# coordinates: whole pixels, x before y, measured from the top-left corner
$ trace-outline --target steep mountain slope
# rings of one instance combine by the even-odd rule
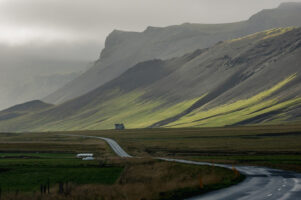
[[[211,24],[185,24],[163,28],[149,27],[143,32],[128,32],[115,30],[106,39],[105,47],[101,53],[99,60],[96,61],[94,66],[81,76],[45,98],[44,101],[52,103],[61,103],[84,94],[114,79],[136,64],[143,61],[154,59],[168,59],[174,57],[180,56],[198,49],[210,47],[219,41],[231,39],[243,36],[260,31],[278,27],[295,26],[301,26],[301,3],[287,3],[279,5],[278,9],[264,10],[248,19],[250,20],[234,23],[209,25]]]
[[[127,128],[162,127],[189,127],[220,126],[237,124],[270,123],[301,120],[301,28],[278,28],[219,43],[208,49],[198,50],[180,57],[164,60],[157,59],[139,63],[128,70],[120,76],[87,94],[64,103],[37,113],[32,113],[6,120],[0,121],[0,131],[49,130],[107,129],[113,128],[114,123],[123,122]]]

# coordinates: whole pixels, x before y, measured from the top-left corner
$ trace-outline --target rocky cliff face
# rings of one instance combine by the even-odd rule
[[[100,57],[95,63],[93,67],[85,73],[62,88],[46,97],[44,100],[51,103],[61,103],[84,94],[96,88],[101,86],[119,76],[127,70],[140,62],[153,59],[168,59],[174,57],[180,56],[198,49],[209,47],[222,40],[228,40],[271,28],[291,26],[301,26],[301,3],[288,3],[282,4],[277,8],[269,10],[264,10],[257,14],[251,17],[248,21],[226,24],[208,25],[210,24],[185,24],[161,28],[153,27],[149,27],[143,32],[128,32],[115,30],[107,37],[105,45]]]

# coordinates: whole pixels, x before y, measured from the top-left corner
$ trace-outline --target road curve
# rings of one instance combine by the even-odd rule
[[[234,166],[238,170],[242,173],[246,175],[247,177],[243,182],[237,185],[227,188],[207,193],[207,194],[187,199],[188,200],[301,200],[301,174],[298,173],[281,170],[272,169],[263,167],[247,166]],[[117,155],[121,157],[126,158],[132,157],[127,153],[119,146],[117,142],[109,138],[93,136],[69,135],[67,136],[79,136],[89,138],[94,138],[103,140],[107,142],[108,144]],[[211,163],[205,162],[201,162],[177,159],[161,158],[156,158],[158,159],[167,161],[174,162],[197,165],[214,165]],[[221,164],[213,164],[216,166],[232,169],[233,166],[227,165]]]
[[[187,199],[188,200],[301,200],[301,174],[293,172],[286,171],[267,168],[263,167],[247,166],[234,166],[238,170],[242,173],[247,177],[243,182],[237,185],[231,187],[208,193],[207,194]],[[182,163],[198,165],[212,165],[212,163],[191,161],[185,160],[176,159],[158,158],[162,160]],[[217,166],[232,169],[233,166],[220,164],[214,164]]]
[[[130,155],[121,148],[119,144],[115,141],[109,138],[99,137],[91,136],[87,136],[87,137],[99,139],[106,141],[107,143],[112,149],[119,157],[128,158],[133,157]]]
[[[121,148],[119,144],[115,141],[109,138],[94,136],[75,135],[73,134],[62,134],[60,135],[69,136],[73,136],[87,138],[93,138],[97,139],[104,140],[118,156],[124,158],[131,158],[132,156],[130,155]]]

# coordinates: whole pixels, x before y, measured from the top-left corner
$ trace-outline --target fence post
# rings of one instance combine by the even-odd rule
[[[238,170],[233,166],[232,167],[232,171],[234,172],[235,176],[236,179],[240,174]]]
[[[203,189],[204,185],[203,186],[202,176],[200,179],[200,188]]]
[[[65,184],[65,195],[68,196],[70,194],[71,188],[69,187],[68,180]]]
[[[40,184],[40,192],[42,196],[43,194],[43,186],[44,185]]]
[[[64,190],[64,187],[62,182],[60,182],[59,185],[59,194],[63,194]]]
[[[50,181],[48,177],[47,184],[47,189],[49,195],[50,192]]]

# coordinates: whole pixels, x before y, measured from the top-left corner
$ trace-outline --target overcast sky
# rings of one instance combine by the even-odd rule
[[[164,26],[186,22],[203,23],[219,23],[239,21],[247,19],[253,14],[264,8],[273,8],[278,6],[283,0],[179,0],[0,0],[0,42],[12,45],[18,45],[31,42],[42,43],[57,41],[61,40],[65,42],[70,42],[87,40],[88,41],[97,41],[102,44],[107,34],[114,29],[141,31],[148,26]]]
[[[188,22],[195,23],[221,23],[245,20],[262,9],[274,8],[286,0],[0,0],[0,109],[33,98],[39,98],[40,91],[30,91],[32,95],[24,97],[20,95],[20,86],[24,85],[27,81],[35,78],[36,76],[78,72],[86,70],[88,63],[98,58],[107,35],[114,29],[136,31],[142,31],[148,26],[166,26]],[[39,88],[44,92],[48,88]],[[24,94],[29,93],[22,88]],[[15,95],[21,98],[16,100]]]

